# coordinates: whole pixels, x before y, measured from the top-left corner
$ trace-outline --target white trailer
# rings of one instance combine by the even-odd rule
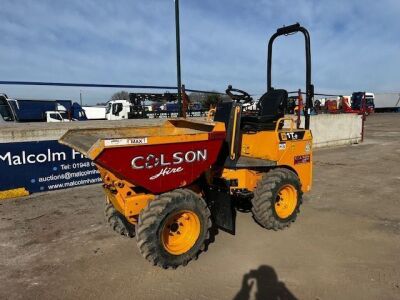
[[[400,112],[400,93],[375,93],[375,111],[378,112]]]
[[[106,118],[106,106],[83,106],[82,108],[85,112],[86,116],[88,120],[105,120]]]

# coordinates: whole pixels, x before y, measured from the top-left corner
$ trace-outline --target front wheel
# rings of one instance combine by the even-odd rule
[[[264,174],[258,183],[254,193],[254,197],[252,200],[252,212],[255,219],[260,225],[268,229],[279,230],[289,226],[296,219],[302,200],[301,184],[299,178],[293,171],[282,168],[276,168]]]
[[[192,191],[187,189],[179,189],[174,191],[165,193],[160,195],[154,200],[150,202],[146,208],[141,211],[136,229],[136,236],[138,247],[142,255],[154,265],[157,265],[163,268],[176,268],[181,265],[185,265],[191,260],[197,257],[202,250],[204,250],[209,238],[209,230],[211,226],[210,213],[205,201],[198,195]]]

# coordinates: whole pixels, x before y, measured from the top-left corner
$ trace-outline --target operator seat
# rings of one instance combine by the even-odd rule
[[[261,97],[259,101],[259,111],[258,115],[254,116],[243,116],[241,120],[242,129],[246,131],[253,131],[274,130],[278,119],[284,117],[285,111],[287,106],[288,98],[288,92],[283,89],[274,89],[272,88]]]
[[[226,102],[221,102],[217,104],[215,115],[214,117],[214,121],[220,122],[224,122],[227,129],[229,126],[229,122],[233,105],[233,102],[231,101],[224,101]]]

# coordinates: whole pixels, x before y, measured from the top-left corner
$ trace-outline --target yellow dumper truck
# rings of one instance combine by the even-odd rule
[[[106,197],[106,214],[111,227],[121,234],[136,237],[139,250],[148,261],[163,268],[175,268],[197,257],[209,242],[211,226],[215,225],[231,233],[235,231],[235,212],[239,203],[247,203],[256,221],[267,229],[279,230],[289,226],[297,217],[304,193],[310,191],[312,183],[312,135],[309,129],[309,111],[312,105],[313,89],[311,78],[310,38],[307,30],[298,24],[281,28],[271,37],[268,47],[268,90],[259,100],[256,110],[246,110],[247,104],[252,102],[252,97],[247,93],[229,86],[226,92],[233,100],[218,104],[213,121],[178,119],[170,119],[160,126],[134,128],[130,127],[110,129],[70,129],[59,141],[79,151],[94,161],[100,172]],[[284,117],[288,96],[288,91],[271,87],[272,44],[278,36],[291,34],[301,31],[305,36],[306,62],[306,89],[305,128],[298,128],[292,120]]]

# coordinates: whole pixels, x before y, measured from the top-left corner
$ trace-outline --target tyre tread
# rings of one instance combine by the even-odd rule
[[[135,236],[135,226],[127,221],[125,217],[117,211],[111,203],[107,203],[105,209],[105,214],[106,220],[109,225],[113,231],[114,231],[120,235],[127,237],[132,238]]]
[[[162,194],[156,197],[156,199],[148,203],[147,207],[142,210],[139,216],[139,222],[136,231],[136,238],[138,247],[140,252],[144,258],[154,265],[167,269],[170,268],[175,269],[181,265],[186,265],[193,259],[197,259],[198,255],[204,250],[209,241],[209,233],[211,226],[211,214],[204,199],[191,190],[187,189],[178,189],[173,191]],[[176,204],[174,200],[179,199],[183,201],[198,201],[200,207],[206,219],[206,231],[204,241],[199,246],[197,251],[191,256],[184,254],[181,256],[185,255],[182,261],[178,264],[172,262],[164,259],[155,245],[158,241],[157,236],[157,222],[162,214],[163,211],[171,208]]]
[[[295,220],[299,212],[300,205],[302,204],[302,197],[301,184],[296,174],[291,170],[284,168],[275,168],[264,174],[258,183],[254,192],[254,196],[252,200],[252,211],[254,219],[263,227],[267,229],[280,230],[290,226]],[[284,221],[276,217],[274,213],[274,205],[273,192],[281,182],[287,182],[289,181],[297,185],[298,195],[298,202],[297,207],[288,221]]]

